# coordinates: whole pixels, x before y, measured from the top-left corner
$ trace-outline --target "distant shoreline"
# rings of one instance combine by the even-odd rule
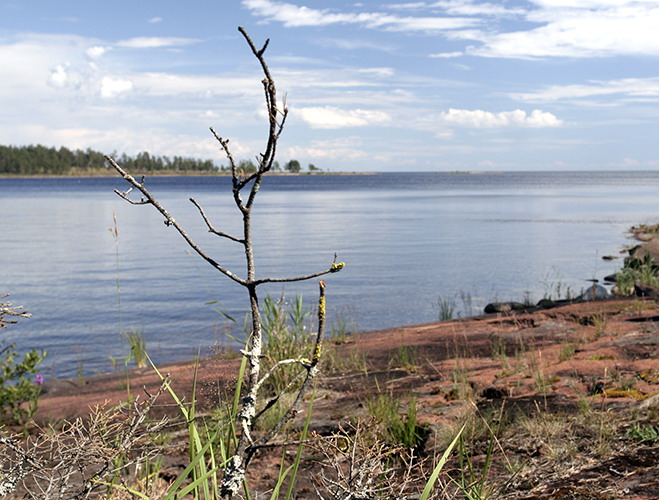
[[[23,179],[32,178],[37,179],[60,178],[111,178],[115,177],[120,178],[120,175],[116,172],[108,172],[99,171],[95,172],[63,174],[32,174],[34,175],[0,173],[0,179],[4,178]],[[138,173],[130,173],[137,178],[143,176],[150,177],[231,177],[231,172],[189,172],[159,171],[158,172]],[[283,172],[267,172],[267,176],[316,176],[355,175],[359,176],[364,175],[377,175],[379,172],[301,172],[297,173]]]

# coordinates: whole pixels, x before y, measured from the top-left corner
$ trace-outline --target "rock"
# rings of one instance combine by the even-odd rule
[[[556,304],[553,300],[546,298],[544,298],[537,302],[537,307],[545,309],[551,308],[556,306]]]
[[[601,259],[609,261],[611,260],[614,260],[618,258],[618,256],[610,255],[605,255],[601,257],[603,258]]]
[[[659,298],[659,288],[644,284],[639,282],[638,282],[634,284],[634,295],[640,297],[647,297],[655,299]]]
[[[484,388],[481,394],[481,397],[491,400],[503,399],[507,396],[507,392],[504,388],[492,386]]]
[[[610,293],[603,285],[594,284],[584,291],[580,298],[584,301],[589,301],[602,300],[608,298],[610,295]]]
[[[654,238],[635,247],[629,250],[629,256],[642,261],[647,257],[651,259],[654,264],[659,263],[659,238]]]
[[[515,310],[521,310],[528,309],[529,306],[521,303],[510,301],[512,302],[496,302],[488,304],[484,307],[484,312],[488,314],[497,313],[502,313],[509,312]]]

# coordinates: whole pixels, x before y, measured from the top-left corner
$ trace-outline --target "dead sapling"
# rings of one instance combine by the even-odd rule
[[[283,425],[297,413],[303,397],[316,376],[321,352],[325,310],[324,283],[320,281],[319,318],[319,330],[316,338],[312,359],[299,359],[280,360],[266,374],[261,374],[263,351],[262,324],[257,291],[259,286],[268,283],[284,283],[308,280],[339,271],[344,267],[344,263],[338,262],[336,253],[328,269],[310,274],[284,278],[272,277],[258,278],[255,266],[251,218],[255,200],[265,175],[272,169],[279,139],[288,115],[285,99],[278,105],[276,87],[264,57],[269,40],[259,49],[255,45],[243,27],[238,27],[240,32],[259,63],[264,76],[262,82],[269,127],[264,151],[257,156],[257,170],[251,174],[243,175],[231,152],[228,139],[223,138],[211,128],[212,133],[229,161],[231,171],[233,199],[242,219],[242,236],[234,236],[216,228],[200,204],[191,198],[191,202],[197,209],[209,232],[243,246],[246,263],[246,277],[239,276],[209,255],[185,230],[147,188],[143,177],[138,181],[109,156],[105,158],[131,186],[126,193],[116,190],[117,194],[133,205],[152,205],[164,218],[164,223],[178,232],[192,249],[212,267],[246,289],[249,298],[251,315],[251,331],[242,354],[247,360],[247,379],[236,419],[238,438],[235,450],[225,467],[220,489],[221,498],[230,498],[242,488],[247,466],[257,450],[271,443]],[[299,365],[304,379],[292,404],[281,419],[258,439],[252,436],[255,422],[263,413],[257,414],[259,390],[274,371],[291,362]],[[129,197],[130,190],[135,190],[141,194],[138,199]]]

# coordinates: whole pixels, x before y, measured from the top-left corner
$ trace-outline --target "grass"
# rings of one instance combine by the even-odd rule
[[[635,282],[654,287],[659,287],[659,269],[652,260],[652,258],[647,254],[642,260],[634,257],[628,257],[625,261],[623,269],[616,274],[616,290],[619,294],[626,295],[633,295]]]
[[[307,321],[313,310],[304,307],[302,296],[297,296],[288,304],[283,296],[276,300],[267,295],[263,303],[263,331],[264,335],[263,358],[263,370],[266,372],[274,367],[280,360],[293,360],[311,357],[312,336]],[[267,384],[270,392],[277,394],[293,390],[296,378],[301,372],[296,362],[278,366],[268,380]]]
[[[392,446],[402,446],[405,450],[422,448],[428,436],[428,428],[417,421],[417,412],[416,399],[412,398],[408,403],[406,414],[401,414],[398,400],[388,393],[380,393],[367,400],[366,404],[370,416],[374,418],[381,431],[383,439]]]
[[[413,373],[417,371],[418,363],[418,350],[416,346],[400,345],[395,354],[391,359],[389,363],[389,368],[399,368]]]
[[[567,343],[562,346],[559,355],[559,361],[561,362],[569,360],[573,358],[576,352],[576,345],[573,343]]]
[[[441,296],[437,298],[436,308],[437,312],[439,321],[445,321],[454,319],[456,315],[457,309],[457,304],[455,296],[447,298]]]
[[[146,345],[143,333],[136,330],[130,330],[123,334],[130,348],[129,356],[126,365],[132,359],[138,368],[143,368],[147,366],[148,357],[146,353]]]

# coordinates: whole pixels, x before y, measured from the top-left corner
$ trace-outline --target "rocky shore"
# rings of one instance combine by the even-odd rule
[[[659,309],[655,295],[556,304],[545,308],[512,308],[474,317],[360,333],[332,343],[316,393],[311,428],[317,435],[328,435],[361,417],[368,418],[368,400],[378,393],[387,393],[399,401],[402,412],[412,399],[416,405],[418,422],[429,432],[423,453],[429,456],[442,452],[447,435],[463,423],[472,422],[472,438],[478,441],[479,420],[498,426],[497,447],[487,481],[497,493],[492,498],[531,499],[659,499],[659,437],[652,440],[650,431],[659,429]],[[84,416],[96,405],[107,407],[125,401],[129,390],[132,396],[155,391],[161,382],[152,369],[148,368],[104,375],[81,380],[50,381],[45,384],[37,419],[43,423]],[[234,386],[240,360],[235,356],[218,355],[200,360],[196,395],[199,412],[209,414]],[[272,485],[278,473],[279,451],[259,455],[251,472],[252,484]],[[171,375],[176,392],[191,397],[194,368],[191,361],[160,367]],[[640,244],[630,254],[658,256],[657,226],[633,229]],[[315,498],[308,479],[315,471],[311,461],[305,470],[299,498]],[[474,447],[473,463],[484,463],[487,446]],[[164,463],[173,470],[183,459],[174,452]],[[457,473],[458,464],[454,458],[447,466],[447,473]],[[333,363],[332,359],[355,360],[354,365]],[[162,405],[158,411],[163,414],[177,410]],[[304,415],[299,415],[295,425],[302,425]],[[648,430],[648,439],[643,439],[643,430]]]

